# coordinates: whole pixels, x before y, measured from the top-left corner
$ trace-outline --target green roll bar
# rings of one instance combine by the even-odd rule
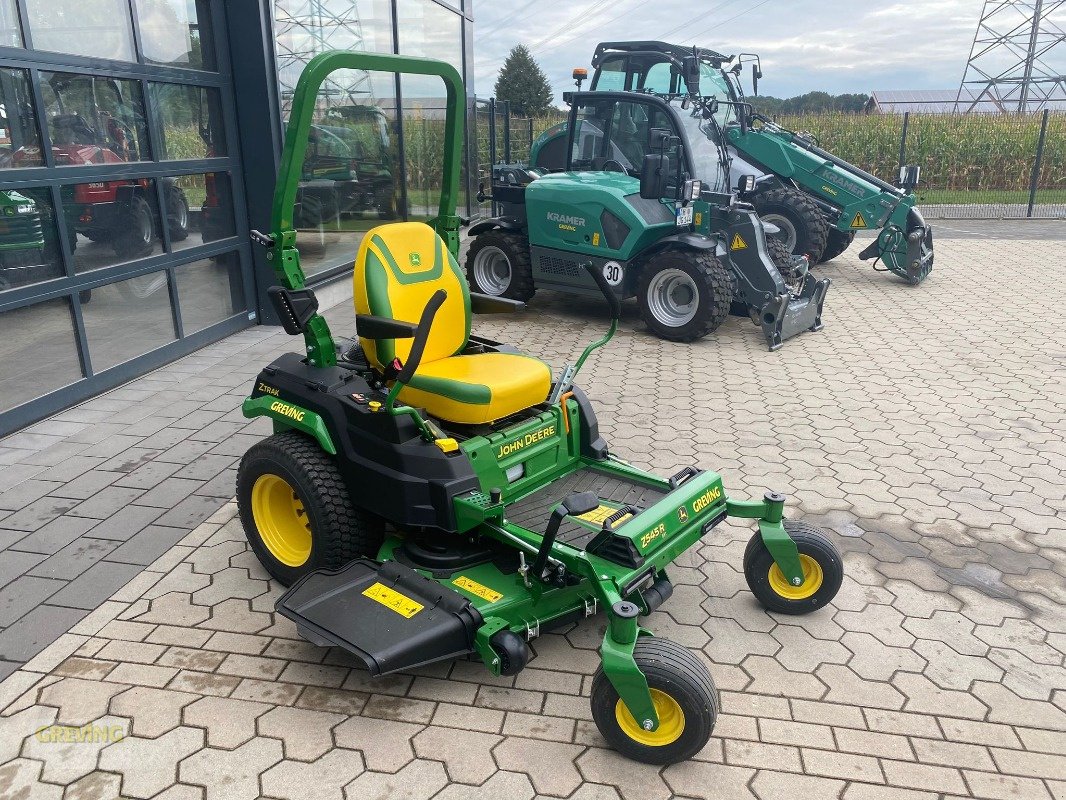
[[[441,237],[454,257],[458,257],[460,218],[455,214],[458,197],[464,122],[465,88],[458,72],[452,65],[438,60],[386,54],[340,51],[331,51],[317,55],[308,63],[300,77],[295,91],[274,195],[271,228],[267,254],[280,285],[291,290],[303,289],[306,279],[300,265],[293,222],[293,212],[319,89],[330,73],[344,69],[436,76],[444,81],[447,94],[442,187],[437,216],[428,222]],[[308,322],[304,333],[309,363],[315,366],[332,366],[336,364],[335,344],[325,319],[316,313]]]

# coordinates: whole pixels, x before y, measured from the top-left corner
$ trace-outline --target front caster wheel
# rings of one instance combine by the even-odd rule
[[[750,540],[744,555],[745,576],[750,589],[760,603],[769,610],[784,614],[797,615],[809,613],[830,603],[840,588],[843,577],[842,557],[836,547],[823,531],[805,522],[786,519],[784,526],[797,545],[803,572],[803,584],[794,587],[778,567],[757,530]]]
[[[594,676],[591,694],[592,714],[599,731],[610,745],[625,757],[648,764],[671,764],[689,759],[705,747],[713,730],[718,712],[718,692],[704,664],[686,648],[672,641],[651,637],[642,637],[635,643],[634,660],[647,680],[659,720],[658,729],[650,731],[634,718],[601,668]]]
[[[358,557],[375,557],[384,539],[384,519],[354,505],[336,462],[311,439],[295,431],[288,431],[270,436],[249,449],[241,461],[237,478],[237,497],[239,513],[250,547],[269,574],[286,587],[303,576],[320,569],[336,569]]]

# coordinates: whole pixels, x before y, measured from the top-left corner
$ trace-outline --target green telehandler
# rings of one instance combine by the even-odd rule
[[[813,264],[834,258],[846,250],[860,230],[879,230],[877,238],[859,254],[862,260],[877,258],[885,268],[913,285],[922,282],[933,268],[933,232],[918,210],[913,190],[919,180],[918,166],[903,167],[898,188],[822,149],[811,135],[787,130],[757,112],[746,99],[738,79],[745,61],[751,62],[754,93],[762,74],[758,55],[727,56],[711,50],[650,41],[600,42],[594,52],[591,91],[631,90],[671,97],[684,93],[686,62],[696,61],[700,75],[700,94],[719,103],[706,134],[721,145],[725,168],[738,174],[755,176],[755,187],[743,194],[765,220],[780,228],[780,237],[792,252],[806,254]],[[565,122],[546,131],[533,143],[530,165],[549,170],[562,169],[567,128]],[[585,70],[574,70],[579,86]]]
[[[591,716],[606,742],[628,758],[654,764],[674,763],[699,754],[710,738],[719,708],[718,694],[704,661],[681,645],[653,635],[640,620],[670,600],[672,563],[731,518],[751,520],[756,527],[743,556],[743,572],[756,599],[778,614],[805,614],[823,609],[842,586],[843,562],[831,539],[814,526],[783,518],[785,497],[772,491],[753,501],[728,496],[720,475],[692,464],[665,480],[620,460],[600,434],[593,405],[574,381],[583,363],[615,333],[620,304],[601,270],[588,273],[613,312],[609,331],[555,378],[548,364],[504,344],[471,334],[471,313],[515,313],[523,303],[471,293],[456,260],[459,244],[458,200],[465,93],[458,71],[444,62],[385,54],[331,52],[312,58],[297,85],[275,192],[272,231],[251,235],[266,251],[279,283],[268,291],[287,333],[304,336],[307,354],[285,353],[260,371],[242,408],[245,416],[271,419],[275,433],[252,446],[240,460],[236,503],[251,548],[269,574],[287,589],[274,606],[310,643],[344,648],[376,676],[458,658],[477,658],[490,676],[516,675],[529,663],[540,634],[602,614],[606,617],[598,667],[590,685]],[[357,339],[334,338],[300,267],[293,216],[318,89],[338,68],[439,76],[447,88],[445,151],[438,215],[430,221],[384,224],[366,232],[353,264]]]
[[[570,93],[571,113],[563,173],[548,174],[509,164],[495,168],[491,198],[501,213],[471,225],[467,267],[468,281],[480,292],[527,302],[539,287],[596,297],[600,292],[584,268],[587,263],[602,274],[619,300],[636,297],[644,323],[657,337],[688,343],[716,330],[729,313],[750,317],[760,328],[771,351],[799,332],[820,330],[823,303],[830,281],[811,276],[805,256],[793,257],[778,240],[766,235],[778,229],[761,221],[752,206],[738,201],[723,174],[709,174],[722,156],[703,130],[712,111],[696,94],[672,98],[629,92]],[[478,200],[488,199],[483,186]]]

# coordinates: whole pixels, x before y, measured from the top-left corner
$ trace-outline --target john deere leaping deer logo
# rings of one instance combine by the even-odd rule
[[[409,262],[412,267],[417,267],[421,266],[421,257],[419,253],[415,252],[411,252],[409,255]]]
[[[678,518],[681,523],[686,523],[688,520],[688,512],[686,507],[682,506],[677,509],[677,514]]]

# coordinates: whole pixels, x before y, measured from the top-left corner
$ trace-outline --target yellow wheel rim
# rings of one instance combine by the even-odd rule
[[[312,539],[309,519],[303,504],[298,495],[286,480],[275,474],[268,473],[260,476],[253,485],[251,507],[256,528],[262,541],[273,557],[286,566],[298,567],[304,564],[310,556]]]
[[[768,579],[771,588],[779,596],[785,599],[797,601],[807,599],[814,595],[821,588],[823,581],[823,571],[817,560],[806,554],[800,553],[800,560],[803,576],[803,583],[799,586],[793,586],[784,575],[776,563],[772,564],[769,570]]]
[[[653,731],[646,730],[635,719],[621,699],[617,700],[615,712],[616,721],[624,734],[632,740],[647,746],[659,747],[671,744],[681,736],[685,727],[685,717],[681,706],[668,694],[653,687],[650,691],[656,713],[659,719],[659,727]]]

